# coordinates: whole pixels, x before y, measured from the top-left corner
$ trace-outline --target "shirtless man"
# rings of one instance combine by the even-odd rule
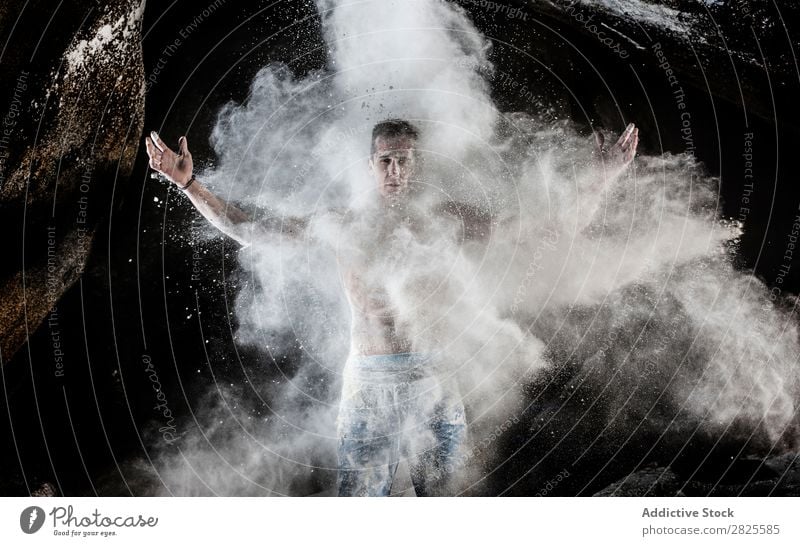
[[[436,354],[414,352],[413,337],[396,315],[387,295],[385,274],[387,261],[398,256],[387,256],[387,240],[397,222],[408,222],[408,213],[398,213],[413,193],[418,158],[414,149],[418,138],[417,129],[406,120],[392,119],[377,124],[373,130],[368,168],[373,178],[381,212],[369,226],[367,237],[354,236],[356,251],[339,258],[339,268],[352,311],[351,350],[345,369],[342,397],[337,422],[339,469],[337,482],[339,496],[388,496],[400,456],[407,458],[417,496],[452,494],[451,472],[466,438],[466,424],[463,407],[457,387],[436,374]],[[224,233],[244,245],[272,231],[297,238],[309,225],[308,218],[268,219],[256,222],[247,214],[213,194],[194,177],[191,157],[185,136],[179,139],[179,153],[175,153],[154,132],[145,140],[151,167],[183,191],[202,215]],[[614,172],[604,178],[608,182],[632,161],[638,144],[638,130],[631,123],[615,145],[608,151],[602,149],[602,139],[598,139],[598,148],[608,161],[604,166]],[[452,203],[436,209],[443,214],[457,214],[466,225],[462,236],[485,231],[474,226],[487,220],[486,216],[465,206]]]

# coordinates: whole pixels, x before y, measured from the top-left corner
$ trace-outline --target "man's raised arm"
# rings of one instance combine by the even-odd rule
[[[150,159],[149,166],[172,182],[186,194],[198,211],[218,229],[244,246],[249,246],[254,240],[271,232],[283,233],[293,237],[299,236],[306,227],[306,220],[298,218],[268,218],[256,221],[245,212],[215,195],[194,177],[192,157],[189,151],[186,138],[182,136],[179,140],[179,154],[172,151],[155,132],[151,132],[150,136],[145,138],[147,152]]]
[[[580,196],[585,205],[581,208],[581,220],[578,226],[580,232],[590,224],[601,204],[603,193],[623,174],[635,157],[639,141],[638,129],[633,123],[629,123],[615,144],[610,148],[605,148],[603,135],[598,132],[594,132],[597,160],[587,175],[591,178],[587,194]]]

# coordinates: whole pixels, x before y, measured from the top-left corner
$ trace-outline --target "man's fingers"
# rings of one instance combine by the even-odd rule
[[[635,156],[638,145],[638,130],[633,133],[633,134],[626,147],[624,150],[624,155],[623,155],[625,163],[631,162]]]
[[[634,151],[638,142],[638,129],[635,129],[631,134],[626,144],[626,148],[633,149]]]
[[[146,146],[146,150],[148,154],[151,158],[155,155],[156,151],[156,148],[150,137],[146,137],[145,140]]]
[[[638,142],[638,132],[639,132],[638,128],[634,128],[631,132],[625,143],[623,144],[622,149],[627,150],[632,147],[635,148],[636,145],[635,142]]]
[[[625,127],[625,131],[623,131],[619,138],[620,146],[625,146],[629,142],[634,129],[633,123],[629,123],[627,127]]]
[[[166,146],[155,131],[151,131],[150,136],[154,144],[159,151],[164,152],[166,148]]]
[[[619,137],[618,143],[621,147],[625,145],[629,140],[635,129],[635,125],[633,123],[629,123],[622,135]]]
[[[630,150],[630,154],[631,160],[632,160],[636,153],[638,145],[639,140],[638,133],[638,128],[634,134],[633,139],[633,141]]]
[[[164,152],[160,151],[151,140],[152,139],[146,138],[146,144],[147,152],[152,164],[158,166],[163,162],[170,152],[169,148]]]

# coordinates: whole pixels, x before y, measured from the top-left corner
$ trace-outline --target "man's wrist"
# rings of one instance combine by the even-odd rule
[[[178,188],[185,192],[196,180],[195,174],[193,173],[192,173],[189,179],[184,183],[177,182]]]

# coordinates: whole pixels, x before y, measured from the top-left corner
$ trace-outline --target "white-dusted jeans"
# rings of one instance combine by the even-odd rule
[[[338,496],[387,496],[390,492],[397,466],[402,457],[408,460],[412,480],[417,496],[452,495],[452,474],[466,438],[466,424],[463,405],[454,381],[443,381],[435,371],[435,357],[422,353],[402,353],[351,357],[346,364],[342,397],[337,423],[338,437]]]

